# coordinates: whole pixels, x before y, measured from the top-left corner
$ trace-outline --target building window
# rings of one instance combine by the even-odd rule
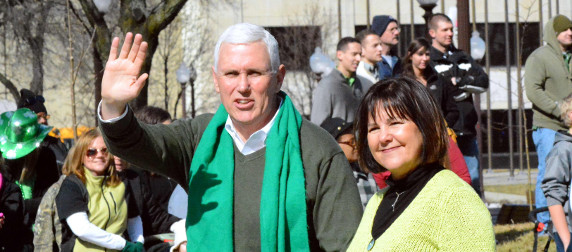
[[[279,45],[279,52],[281,63],[285,65],[287,70],[302,71],[310,71],[309,60],[310,56],[314,53],[314,49],[322,45],[321,30],[319,26],[285,26],[283,27],[265,27],[265,29],[271,33],[276,39]]]

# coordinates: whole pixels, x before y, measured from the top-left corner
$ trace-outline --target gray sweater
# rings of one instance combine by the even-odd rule
[[[346,79],[339,70],[334,69],[319,82],[313,94],[311,117],[310,118],[313,123],[320,125],[328,118],[340,118],[348,122],[353,122],[355,117],[356,112],[360,102],[367,90],[362,85],[358,77],[356,77],[354,84],[350,87]]]
[[[300,144],[305,177],[308,230],[311,251],[344,251],[349,244],[358,226],[362,213],[359,194],[348,162],[340,148],[330,135],[324,130],[303,119],[300,131]],[[148,125],[137,122],[130,109],[125,117],[113,123],[99,123],[107,145],[111,152],[123,159],[144,169],[162,174],[175,180],[186,189],[190,180],[189,168],[195,151],[203,133],[213,115],[201,115],[191,120],[178,120],[169,125]],[[259,218],[261,185],[263,177],[265,149],[246,156],[235,153],[234,196],[234,230],[240,233],[234,232],[235,251],[253,251],[260,243],[260,229],[256,222]]]
[[[572,231],[572,217],[569,200],[570,198],[570,186],[572,170],[572,135],[571,135],[564,131],[558,131],[555,136],[555,142],[554,146],[549,153],[546,159],[546,172],[541,186],[546,198],[548,206],[557,205],[562,205],[567,216],[569,230]]]

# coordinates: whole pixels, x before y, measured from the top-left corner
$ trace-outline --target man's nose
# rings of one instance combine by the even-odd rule
[[[248,92],[250,89],[250,85],[248,79],[247,74],[243,73],[244,74],[240,74],[239,79],[238,87],[238,91],[242,93]]]

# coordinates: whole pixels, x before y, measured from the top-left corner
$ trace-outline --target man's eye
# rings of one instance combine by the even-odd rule
[[[238,76],[238,73],[236,72],[230,72],[223,74],[227,77],[234,77]]]

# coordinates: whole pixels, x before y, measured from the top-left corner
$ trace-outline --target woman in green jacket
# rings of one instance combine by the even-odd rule
[[[446,127],[438,106],[427,89],[421,84],[409,78],[396,78],[382,81],[372,86],[361,102],[356,119],[356,135],[360,166],[374,173],[390,171],[391,175],[387,182],[388,186],[372,197],[367,206],[358,229],[347,251],[495,251],[495,239],[489,212],[474,190],[451,171],[444,168],[448,143]]]
[[[62,251],[143,251],[143,228],[136,206],[129,196],[129,191],[118,176],[112,161],[113,157],[109,152],[98,129],[94,129],[85,133],[78,140],[66,159],[62,170],[66,177],[63,181],[55,201],[59,217],[62,224]],[[123,235],[126,230],[131,242],[126,240]]]

